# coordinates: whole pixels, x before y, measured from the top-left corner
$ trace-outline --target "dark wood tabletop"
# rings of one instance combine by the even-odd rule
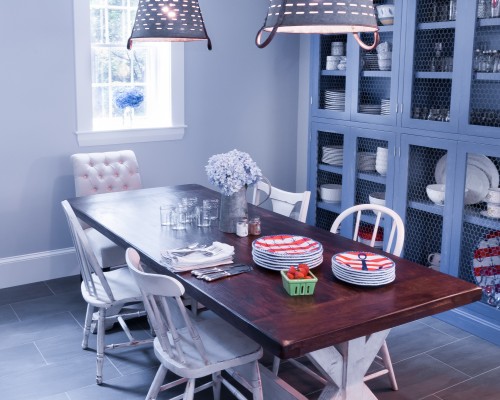
[[[142,260],[154,272],[175,276],[182,282],[189,294],[262,345],[265,349],[282,358],[297,357],[318,349],[390,328],[479,300],[481,296],[481,289],[474,285],[401,258],[381,252],[396,261],[396,280],[388,285],[377,287],[363,287],[347,284],[334,277],[331,268],[331,256],[337,253],[352,250],[374,250],[368,246],[277,214],[259,207],[249,206],[249,215],[260,216],[262,224],[262,235],[281,234],[303,235],[319,241],[324,247],[324,262],[313,270],[318,279],[314,294],[309,296],[289,296],[284,290],[279,272],[260,267],[252,261],[251,245],[256,236],[241,237],[219,231],[217,226],[206,228],[190,227],[185,231],[175,231],[160,224],[159,209],[161,204],[176,203],[181,197],[220,198],[220,194],[201,185],[184,185],[96,195],[70,199],[70,203],[78,217],[124,248],[133,247],[141,254]],[[160,264],[160,251],[194,242],[208,243],[219,241],[235,246],[235,261],[249,264],[255,267],[252,272],[211,282],[196,279],[188,272],[173,274]]]

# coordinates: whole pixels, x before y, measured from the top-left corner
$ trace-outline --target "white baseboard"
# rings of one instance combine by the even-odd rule
[[[3,258],[0,259],[0,288],[6,288],[36,282],[74,275],[78,275],[80,272],[74,248],[62,249]]]

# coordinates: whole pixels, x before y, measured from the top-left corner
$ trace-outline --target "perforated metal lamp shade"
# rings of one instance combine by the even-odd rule
[[[139,3],[132,32],[127,44],[127,48],[130,49],[133,41],[153,42],[154,41],[165,41],[180,42],[206,40],[208,49],[211,50],[211,41],[206,31],[198,0],[139,0]]]
[[[361,47],[370,50],[378,45],[378,28],[372,0],[359,0],[347,1],[325,0],[270,0],[270,6],[263,26],[256,36],[256,45],[261,48],[268,45],[276,32],[292,33],[323,34],[353,33]],[[375,36],[374,43],[370,46],[363,43],[359,38],[358,32],[373,32]],[[271,33],[265,41],[261,43],[261,37],[264,30]]]

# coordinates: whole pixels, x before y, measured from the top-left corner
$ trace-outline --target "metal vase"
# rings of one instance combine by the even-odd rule
[[[238,192],[228,196],[221,193],[219,224],[219,230],[228,233],[236,233],[236,225],[237,221],[243,218],[248,218],[248,206],[246,196],[246,187],[242,187]]]

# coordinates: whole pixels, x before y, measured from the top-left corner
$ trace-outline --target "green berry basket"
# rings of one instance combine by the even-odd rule
[[[318,280],[310,271],[309,274],[313,279],[289,279],[286,274],[287,270],[281,270],[281,273],[283,285],[287,293],[292,296],[307,295],[311,295],[314,293],[315,285]]]

